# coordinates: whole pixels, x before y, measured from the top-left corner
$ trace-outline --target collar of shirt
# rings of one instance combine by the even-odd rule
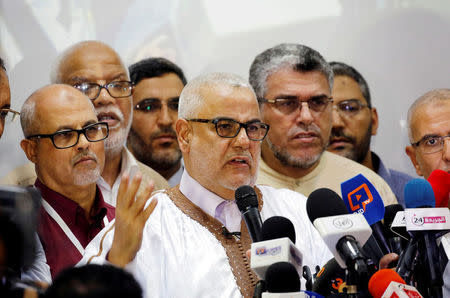
[[[215,194],[204,187],[189,175],[188,171],[184,171],[181,178],[179,189],[188,199],[210,216],[217,219],[222,222],[230,232],[240,231],[241,220],[242,218],[238,208],[234,200],[232,201],[224,199]],[[220,214],[219,218],[217,218],[216,213],[216,209]]]
[[[127,171],[132,175],[138,170],[138,165],[136,160],[129,150],[125,146],[121,157],[121,170],[114,183],[112,187],[101,177],[98,179],[97,184],[100,188],[106,202],[115,207],[116,206],[116,202],[118,190],[121,180],[121,178],[124,172]]]
[[[172,175],[168,180],[170,187],[173,187],[180,183],[181,179],[184,169],[184,162],[182,158],[181,161],[180,159],[181,165],[177,172]]]
[[[37,178],[34,186],[39,189],[43,198],[59,215],[65,222],[78,223],[78,216],[85,217],[85,212],[83,208],[79,204],[68,198],[52,190],[45,185]],[[102,224],[102,218],[106,215],[107,211],[107,206],[104,200],[101,192],[97,186],[96,195],[90,216],[95,224]]]

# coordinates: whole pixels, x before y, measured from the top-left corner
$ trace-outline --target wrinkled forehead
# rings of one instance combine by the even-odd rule
[[[444,100],[440,101],[436,101],[422,104],[417,107],[414,111],[412,118],[411,125],[413,137],[416,141],[417,140],[427,135],[445,135],[450,133],[450,100]]]
[[[92,80],[96,81],[101,80],[119,79],[128,80],[128,72],[117,53],[109,47],[88,45],[76,49],[69,53],[61,59],[58,70],[59,76],[64,83],[68,83],[79,78]]]
[[[227,117],[241,121],[245,121],[251,119],[260,119],[260,113],[257,100],[254,92],[248,86],[221,84],[209,84],[202,87],[200,91],[202,102],[199,111],[199,116],[208,118]]]

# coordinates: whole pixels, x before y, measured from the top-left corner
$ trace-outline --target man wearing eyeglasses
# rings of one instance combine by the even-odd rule
[[[250,268],[245,252],[250,248],[251,240],[234,199],[235,191],[241,185],[255,185],[260,155],[260,145],[270,127],[261,121],[257,99],[252,89],[244,79],[232,74],[215,73],[201,76],[189,82],[181,93],[176,127],[178,142],[186,165],[179,185],[167,191],[157,193],[152,197],[158,199],[158,204],[143,231],[142,245],[136,256],[123,257],[134,261],[127,265],[143,288],[146,297],[252,297],[257,278]],[[303,254],[303,264],[310,266],[321,265],[331,258],[331,253],[309,221],[306,212],[306,198],[295,192],[257,185],[254,189],[258,195],[262,219],[277,215],[289,218],[293,223],[299,240],[295,243]],[[113,230],[105,229],[87,247],[83,262],[101,262],[112,252],[109,248],[113,238]]]
[[[12,122],[20,113],[10,108],[10,99],[11,101],[9,81],[6,72],[6,68],[3,60],[0,57],[0,137],[2,136],[5,126],[8,122]]]
[[[409,138],[412,145],[406,147],[406,152],[414,166],[417,174],[427,179],[434,170],[439,169],[450,173],[450,89],[436,89],[426,93],[417,99],[411,106],[408,111],[407,121]]]
[[[46,261],[50,268],[52,279],[64,268],[75,265],[81,258],[87,245],[103,227],[115,218],[115,208],[104,201],[102,192],[96,184],[103,170],[105,157],[103,141],[109,136],[108,123],[99,122],[92,104],[86,96],[71,86],[59,84],[46,86],[33,93],[25,102],[21,111],[21,125],[25,137],[21,142],[21,146],[27,157],[34,164],[37,176],[34,186],[41,191],[42,199],[42,207],[37,229],[40,242],[45,253]],[[129,230],[141,229],[149,215],[139,209],[149,197],[153,188],[147,185],[141,194],[137,195],[135,206],[128,208],[118,207],[116,222],[120,229],[126,227],[126,235],[132,238],[125,247],[133,247],[132,239],[135,235]],[[133,227],[123,225],[123,211],[133,208],[140,211],[132,215],[131,223],[138,224]],[[123,191],[129,179],[125,178],[118,199],[121,203],[124,197],[130,196],[134,199],[137,187],[133,190]]]
[[[378,126],[378,116],[376,108],[372,107],[369,87],[365,79],[356,69],[342,62],[331,62],[330,65],[334,73],[334,82],[332,91],[333,101],[333,124],[331,134],[330,143],[327,150],[334,153],[353,160],[371,169],[384,179],[389,185],[396,196],[398,202],[404,206],[404,188],[407,182],[414,178],[406,174],[386,167],[377,154],[370,150],[371,135],[376,135]]]
[[[138,160],[160,173],[168,182],[171,188],[179,183],[184,168],[182,164],[181,154],[176,137],[175,124],[178,117],[178,103],[181,92],[186,83],[186,79],[181,69],[175,64],[164,58],[148,58],[129,66],[130,78],[134,85],[133,102],[133,120],[127,142],[128,148]]]
[[[341,194],[341,183],[361,173],[373,184],[380,194],[386,206],[396,202],[395,195],[384,180],[372,171],[361,165],[350,160],[325,151],[329,141],[332,123],[332,112],[333,100],[331,96],[331,91],[333,83],[333,73],[329,65],[318,52],[306,46],[295,44],[281,44],[263,52],[257,56],[251,65],[249,79],[258,97],[263,121],[269,124],[271,128],[266,139],[262,145],[262,159],[258,179],[258,183],[295,190],[307,196],[315,189],[325,187]]]

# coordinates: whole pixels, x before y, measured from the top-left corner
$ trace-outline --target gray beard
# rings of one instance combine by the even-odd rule
[[[285,166],[303,169],[307,169],[314,165],[320,158],[323,152],[323,151],[313,156],[305,157],[307,158],[294,157],[291,155],[284,149],[277,146],[272,143],[269,138],[265,138],[268,144],[270,149],[273,153],[276,158]]]

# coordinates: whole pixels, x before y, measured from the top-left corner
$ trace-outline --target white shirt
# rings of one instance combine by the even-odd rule
[[[226,252],[222,245],[208,229],[186,215],[178,208],[164,192],[158,192],[152,197],[158,199],[158,204],[148,220],[144,229],[141,247],[132,263],[128,264],[127,268],[134,276],[143,288],[145,297],[242,297],[229,264]],[[258,186],[263,196],[263,206],[261,212],[261,216],[263,220],[276,215],[287,217],[293,222],[296,231],[297,239],[296,245],[303,254],[303,264],[314,268],[315,265],[323,265],[333,256],[309,220],[306,211],[306,198],[301,194],[285,189],[278,190],[267,186]],[[105,263],[105,257],[111,246],[115,230],[108,231],[112,223],[100,232],[86,248],[84,257],[79,264],[84,264],[92,257],[92,263]],[[202,186],[185,171],[180,184],[180,189],[187,198],[205,196],[214,199],[215,195]],[[205,213],[212,212],[212,207],[206,207]],[[200,198],[199,202],[205,201]]]
[[[140,169],[135,158],[128,149],[124,147],[124,150],[122,151],[121,164],[121,168],[120,172],[115,181],[112,187],[101,177],[97,180],[97,184],[100,188],[103,196],[104,201],[112,206],[116,207],[116,202],[118,191],[120,184],[122,175],[127,171],[130,173],[130,177],[137,171]]]

